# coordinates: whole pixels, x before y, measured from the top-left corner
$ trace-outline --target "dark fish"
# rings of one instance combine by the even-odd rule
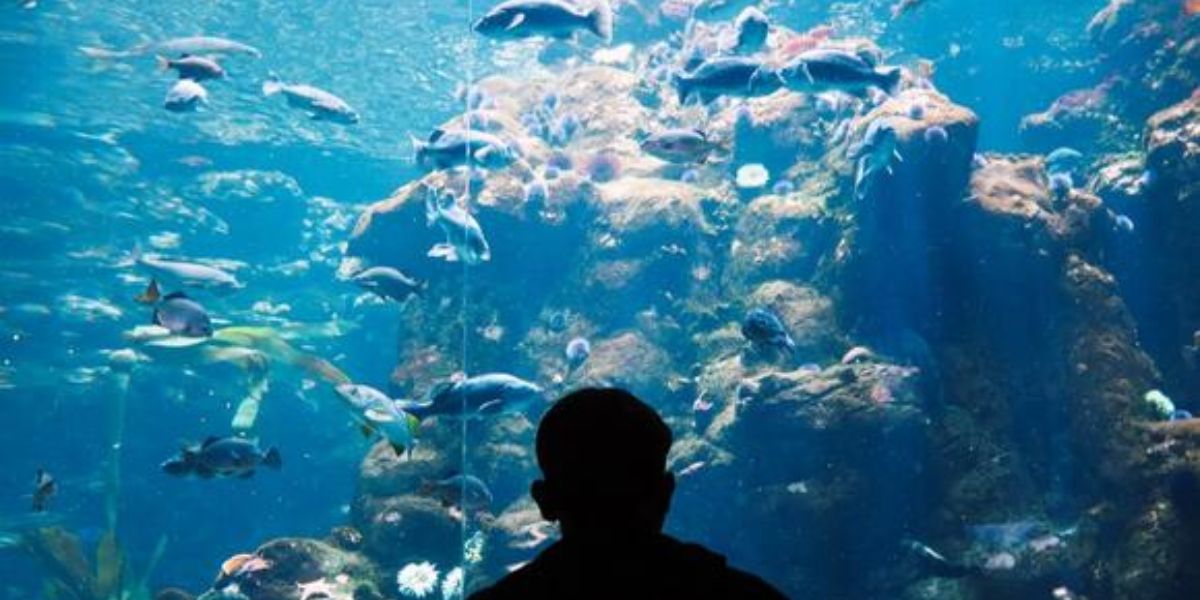
[[[178,456],[168,460],[161,465],[162,470],[169,475],[178,476],[194,475],[201,478],[227,477],[250,478],[260,465],[275,469],[281,468],[282,464],[280,453],[272,447],[263,452],[256,441],[238,437],[210,437],[200,444],[183,448]]]
[[[672,163],[683,164],[702,162],[711,153],[715,146],[707,137],[704,132],[694,129],[671,129],[656,133],[643,140],[640,146],[643,151],[656,157]]]
[[[774,312],[764,308],[755,308],[748,313],[741,326],[741,332],[743,336],[757,346],[770,347],[790,352],[794,350],[796,345],[781,320]]]
[[[162,71],[173,69],[178,73],[180,79],[190,79],[196,82],[227,77],[225,71],[216,60],[205,56],[185,55],[177,59],[173,59],[159,55],[157,59],[159,67]]]
[[[394,268],[383,266],[377,266],[362,270],[352,276],[351,280],[365,290],[373,292],[383,298],[389,298],[401,302],[424,289],[425,285],[415,280]]]
[[[476,476],[459,474],[437,481],[429,481],[422,483],[419,494],[439,500],[446,507],[455,507],[466,512],[476,512],[488,510],[493,500],[493,495],[485,483]]]
[[[779,74],[785,85],[792,90],[810,93],[835,90],[857,94],[865,92],[870,87],[878,88],[889,94],[894,93],[900,82],[901,72],[899,67],[877,67],[859,54],[837,49],[816,49],[799,54],[780,69]]]
[[[539,36],[560,39],[571,38],[576,31],[587,30],[608,42],[613,37],[613,16],[611,7],[606,0],[600,0],[587,11],[564,0],[508,0],[497,5],[475,23],[472,29],[482,35],[498,39],[520,39]]]
[[[469,164],[486,169],[498,169],[506,167],[516,161],[518,157],[514,147],[497,136],[483,131],[454,129],[448,130],[436,129],[426,141],[412,138],[415,162],[425,170],[449,169]]]
[[[262,93],[267,97],[282,93],[290,107],[307,111],[312,120],[337,122],[343,124],[357,124],[361,117],[345,100],[327,91],[308,84],[288,84],[273,76],[262,84]]]
[[[779,74],[758,60],[746,57],[734,56],[725,56],[707,60],[688,72],[675,74],[673,80],[680,104],[686,103],[693,95],[698,95],[703,103],[707,103],[721,96],[748,97],[766,96],[782,88],[783,81]]]
[[[179,291],[161,296],[156,280],[151,280],[145,292],[136,298],[138,302],[155,305],[152,321],[153,324],[166,328],[174,334],[191,337],[210,337],[213,331],[210,317],[202,306]]]
[[[57,490],[57,484],[53,477],[43,469],[39,468],[36,473],[34,484],[34,488],[32,506],[32,511],[39,513],[45,511],[50,498],[56,494]]]
[[[420,418],[438,415],[457,416],[462,413],[464,401],[468,418],[510,413],[521,413],[541,397],[542,389],[535,384],[506,373],[489,373],[468,378],[460,378],[442,382],[432,387],[423,401],[397,401],[400,408]]]

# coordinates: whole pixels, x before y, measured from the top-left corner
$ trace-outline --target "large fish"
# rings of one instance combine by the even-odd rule
[[[425,288],[425,284],[417,281],[394,268],[383,266],[378,266],[364,269],[351,276],[351,280],[363,289],[375,293],[381,298],[402,302]]]
[[[185,55],[180,58],[174,59],[160,55],[156,57],[161,71],[173,70],[177,72],[180,79],[190,79],[197,82],[206,80],[226,78],[226,72],[216,60],[205,56]]]
[[[233,477],[245,479],[253,476],[259,465],[278,470],[282,465],[281,455],[276,448],[261,449],[256,441],[238,437],[210,437],[200,444],[184,447],[177,456],[164,462],[161,467],[165,473],[175,476],[193,475],[205,479],[217,477]]]
[[[901,80],[901,69],[897,67],[877,67],[858,54],[838,49],[815,49],[797,55],[779,70],[779,76],[789,89],[810,93],[838,90],[859,95],[872,87],[878,88],[889,94],[894,93]]]
[[[229,39],[211,36],[192,36],[176,38],[144,44],[125,50],[114,50],[91,47],[81,47],[80,50],[86,55],[93,58],[104,59],[132,57],[153,53],[166,54],[215,55],[228,54],[245,54],[259,59],[263,54],[255,47]]]
[[[193,79],[180,79],[170,88],[164,98],[163,107],[167,110],[173,112],[188,112],[193,111],[203,104],[207,104],[208,100],[207,90]]]
[[[151,280],[145,292],[136,298],[139,303],[154,305],[152,324],[163,327],[175,335],[199,338],[211,337],[213,333],[211,319],[203,307],[180,291],[173,292],[162,296],[156,281]]]
[[[262,84],[262,93],[267,97],[279,94],[283,94],[289,106],[308,112],[311,119],[335,122],[345,124],[355,124],[359,122],[360,118],[357,112],[345,101],[339,97],[325,90],[306,84],[288,84],[273,76]]]
[[[893,161],[903,162],[903,158],[898,149],[899,140],[894,126],[883,119],[876,119],[869,124],[861,141],[850,149],[850,157],[857,162],[854,184],[856,198],[862,200],[868,196],[872,187],[882,171],[890,175],[894,172]]]
[[[434,245],[427,253],[428,257],[441,258],[449,262],[463,261],[470,266],[491,260],[490,248],[479,224],[471,214],[457,204],[453,196],[447,195],[439,198],[431,190],[426,197],[426,215],[428,225],[439,225],[446,236],[446,242]]]
[[[134,248],[133,261],[135,265],[148,273],[151,277],[171,287],[182,288],[196,288],[221,292],[229,292],[245,287],[233,275],[219,268],[193,262],[168,260],[142,254],[140,248]]]
[[[396,402],[382,392],[372,387],[360,384],[347,383],[338,385],[334,388],[337,395],[346,405],[365,436],[377,436],[387,441],[398,455],[411,451],[419,422],[414,416],[406,413],[401,407],[401,403]]]
[[[518,159],[518,154],[513,146],[496,135],[482,131],[455,129],[436,129],[427,140],[412,139],[415,161],[419,166],[428,171],[470,165],[487,169],[498,169],[506,167]]]
[[[489,373],[471,377],[458,376],[437,384],[431,388],[423,401],[400,401],[399,405],[408,412],[422,418],[438,415],[454,417],[480,418],[498,414],[512,414],[523,413],[541,398],[542,388],[533,383],[506,373]]]
[[[474,24],[473,30],[488,37],[499,39],[522,39],[532,37],[548,37],[558,39],[572,38],[576,31],[589,31],[606,41],[611,41],[613,34],[613,16],[612,9],[607,0],[596,0],[591,8],[585,9],[565,0],[508,0],[495,6]]]
[[[698,96],[702,102],[707,103],[721,96],[748,97],[766,96],[782,88],[783,82],[779,74],[757,59],[739,56],[723,56],[704,61],[691,71],[675,74],[673,80],[680,104],[686,103],[692,96]]]

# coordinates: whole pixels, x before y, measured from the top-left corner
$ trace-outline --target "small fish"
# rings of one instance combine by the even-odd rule
[[[383,299],[389,298],[401,303],[412,295],[416,294],[425,289],[426,285],[417,281],[394,268],[383,266],[377,266],[365,269],[354,274],[350,280],[365,290],[373,292]]]
[[[565,349],[565,354],[568,364],[569,369],[573,370],[579,367],[590,357],[591,351],[590,342],[585,338],[581,337],[577,337],[570,340]]]
[[[144,255],[139,247],[135,247],[131,258],[135,265],[148,273],[155,279],[174,287],[195,288],[216,291],[225,293],[240,289],[245,286],[234,275],[219,268],[193,262],[168,260],[149,255]]]
[[[795,351],[796,345],[780,318],[771,310],[764,308],[755,308],[747,314],[741,326],[741,334],[755,346],[771,347],[790,352]]]
[[[387,441],[398,455],[411,452],[419,425],[419,420],[401,409],[402,402],[395,401],[381,391],[367,385],[347,383],[335,386],[335,393],[345,404],[359,424],[364,436],[371,437],[377,436]]]
[[[495,6],[474,24],[473,30],[482,35],[497,39],[522,39],[532,37],[547,37],[557,39],[567,39],[572,37],[576,31],[589,31],[607,42],[613,39],[613,11],[607,0],[598,0],[588,11],[564,0],[508,0]]]
[[[490,248],[479,224],[471,214],[457,204],[453,196],[447,195],[437,199],[432,191],[426,198],[426,211],[427,223],[431,226],[435,224],[441,227],[446,237],[446,242],[434,245],[427,253],[428,257],[441,258],[449,262],[462,261],[469,265],[475,265],[491,260]]]
[[[752,54],[762,49],[766,42],[770,28],[770,22],[767,16],[755,6],[745,8],[738,16],[734,25],[737,31],[737,42],[733,51],[742,54]]]
[[[43,469],[37,469],[34,481],[34,488],[32,504],[32,511],[36,513],[45,512],[49,501],[57,492],[57,484],[55,480],[48,472]]]
[[[721,96],[748,97],[766,96],[782,88],[783,80],[779,74],[759,60],[740,56],[723,56],[704,61],[691,71],[675,74],[672,79],[680,103],[684,104],[694,95],[706,104]]]
[[[267,97],[282,93],[287,100],[288,105],[308,112],[312,120],[323,120],[345,124],[357,124],[360,119],[359,114],[344,100],[329,92],[307,84],[288,84],[283,82],[276,76],[272,76],[262,84],[262,93]]]
[[[890,95],[895,93],[901,79],[901,69],[897,67],[878,68],[861,55],[843,50],[825,48],[804,52],[791,59],[779,72],[779,76],[788,89],[808,93],[836,90],[860,95],[870,88],[878,88]]]
[[[260,59],[262,54],[257,48],[229,39],[211,36],[192,36],[171,39],[137,46],[127,50],[113,50],[91,47],[81,47],[80,50],[89,57],[99,59],[123,58],[142,55],[150,53],[171,54],[207,55],[246,54]]]
[[[900,0],[891,7],[891,18],[894,20],[898,18],[922,4],[925,0]]]
[[[898,137],[894,126],[884,119],[878,118],[870,123],[864,133],[862,140],[853,146],[850,151],[851,158],[857,161],[854,185],[856,197],[861,200],[867,197],[878,174],[882,171],[890,175],[894,172],[893,161],[904,161],[898,150]]]
[[[421,418],[438,415],[455,416],[460,414],[465,404],[469,417],[484,417],[492,415],[522,413],[541,398],[542,388],[533,383],[506,373],[489,373],[467,378],[460,375],[433,386],[422,402],[409,402],[401,405],[403,409]]]
[[[144,293],[136,298],[139,303],[155,305],[151,324],[163,327],[173,334],[189,337],[211,337],[213,330],[210,317],[202,306],[189,298],[183,292],[178,291],[162,296],[156,281],[152,279]]]
[[[641,142],[640,146],[642,151],[665,161],[678,164],[687,164],[703,162],[716,146],[710,141],[705,133],[697,129],[669,129],[651,135]]]
[[[925,544],[915,540],[905,540],[903,545],[914,557],[923,571],[934,577],[947,578],[960,578],[980,573],[979,569],[970,566],[954,563],[932,548]]]
[[[455,507],[466,512],[481,512],[489,509],[493,500],[493,496],[489,488],[481,479],[472,475],[457,474],[440,480],[423,482],[418,493],[423,496],[431,497],[441,502],[445,507]]]
[[[197,82],[208,80],[225,78],[227,74],[217,61],[209,57],[192,55],[185,55],[177,59],[173,59],[160,55],[156,57],[160,70],[165,71],[174,69],[177,73],[180,79],[190,79]]]
[[[208,437],[203,443],[182,448],[179,455],[164,462],[161,467],[164,472],[173,476],[183,476],[194,475],[203,479],[222,477],[251,478],[260,465],[274,469],[282,468],[281,454],[273,447],[263,452],[256,441],[238,437]]]
[[[427,171],[460,167],[468,164],[487,169],[500,169],[508,166],[519,159],[516,148],[497,136],[483,131],[454,129],[448,130],[436,129],[427,140],[412,139],[415,163]]]
[[[194,111],[200,104],[207,104],[208,100],[207,90],[193,79],[180,79],[170,88],[164,99],[164,108],[172,112],[187,112]]]

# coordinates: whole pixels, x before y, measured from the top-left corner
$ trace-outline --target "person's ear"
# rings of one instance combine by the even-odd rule
[[[538,506],[543,519],[550,521],[558,521],[558,508],[552,494],[544,480],[535,480],[531,485],[531,495]]]

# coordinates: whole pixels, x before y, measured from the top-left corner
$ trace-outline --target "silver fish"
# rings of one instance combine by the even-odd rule
[[[431,226],[435,224],[441,227],[446,237],[446,242],[434,245],[427,253],[428,257],[441,258],[449,262],[463,261],[469,265],[475,265],[490,260],[490,248],[479,224],[471,214],[457,204],[452,195],[440,199],[432,192],[427,195],[426,202],[427,223]]]
[[[377,436],[387,441],[398,454],[410,451],[413,446],[415,434],[420,422],[403,410],[400,403],[393,400],[383,392],[367,385],[347,383],[335,387],[336,394],[343,401],[366,436]]]
[[[352,276],[351,280],[365,290],[373,292],[383,298],[390,298],[399,302],[404,301],[410,296],[422,290],[425,286],[396,269],[384,266],[377,266],[362,270]]]
[[[260,59],[262,55],[261,51],[250,45],[224,38],[212,36],[191,36],[171,39],[144,44],[125,50],[114,50],[91,47],[81,47],[80,50],[89,57],[100,59],[125,58],[153,53],[170,54],[246,54]]]
[[[208,99],[207,90],[193,79],[180,79],[169,89],[164,101],[164,108],[173,112],[186,112],[195,110],[201,104],[207,104]]]
[[[696,129],[669,129],[651,135],[641,142],[640,146],[643,151],[663,160],[674,163],[683,164],[702,162],[715,147],[704,132]]]
[[[167,260],[142,254],[140,249],[135,248],[133,258],[136,265],[147,272],[155,279],[172,287],[196,288],[224,292],[240,289],[244,286],[235,276],[219,268],[192,262]]]
[[[313,120],[325,120],[345,124],[355,124],[359,122],[360,118],[357,112],[342,99],[329,92],[307,84],[286,84],[274,76],[262,84],[262,91],[265,96],[271,96],[282,93],[291,107],[307,111]]]
[[[482,35],[498,39],[520,39],[540,36],[561,39],[570,38],[577,31],[588,30],[606,41],[611,41],[613,34],[613,15],[611,7],[606,0],[600,0],[587,11],[565,0],[508,0],[497,5],[475,23],[472,29]]]

